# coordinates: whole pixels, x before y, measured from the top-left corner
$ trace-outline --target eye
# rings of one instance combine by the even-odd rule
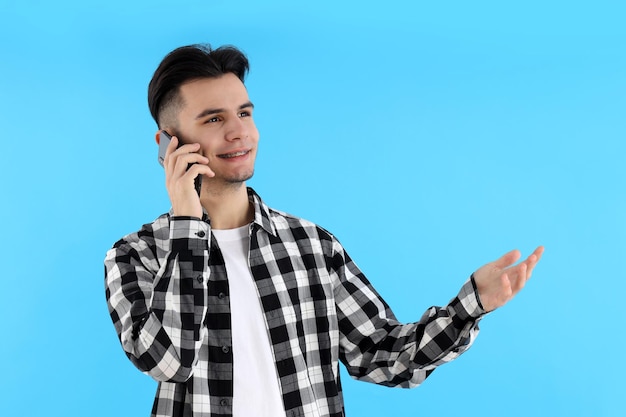
[[[239,114],[240,117],[250,117],[252,112],[244,110],[246,111],[241,111]]]
[[[207,123],[215,123],[219,121],[219,118],[217,117],[213,117],[208,119],[204,122]]]

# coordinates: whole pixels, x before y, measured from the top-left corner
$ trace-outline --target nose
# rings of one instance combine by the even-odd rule
[[[226,130],[226,141],[232,141],[242,139],[248,136],[249,133],[245,121],[237,115],[230,118],[227,123]]]

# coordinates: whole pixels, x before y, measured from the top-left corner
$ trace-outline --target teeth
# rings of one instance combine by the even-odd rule
[[[248,152],[246,151],[240,151],[238,152],[237,152],[226,154],[219,155],[219,157],[224,158],[231,158],[241,156],[246,154]]]

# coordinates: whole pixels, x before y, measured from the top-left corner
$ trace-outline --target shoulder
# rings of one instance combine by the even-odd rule
[[[144,224],[139,230],[124,236],[113,244],[112,248],[107,252],[107,258],[124,256],[124,254],[133,255],[143,258],[156,258],[157,254],[157,248],[165,248],[169,243],[170,216],[166,213],[156,218],[153,222]]]
[[[248,192],[251,200],[255,205],[255,213],[256,222],[269,233],[283,240],[306,244],[306,243],[319,242],[333,246],[337,241],[334,235],[324,228],[313,222],[298,216],[268,206],[252,188],[248,188]]]
[[[291,244],[298,248],[301,254],[307,254],[312,253],[323,254],[327,263],[334,259],[338,256],[342,259],[345,250],[335,235],[323,227],[309,220],[275,209],[269,209],[271,219],[275,229],[277,241],[287,245]]]
[[[326,240],[334,240],[335,238],[333,234],[321,226],[309,220],[291,214],[283,211],[270,208],[270,213],[272,221],[278,231],[289,230],[295,232],[302,232],[312,237],[317,237]]]

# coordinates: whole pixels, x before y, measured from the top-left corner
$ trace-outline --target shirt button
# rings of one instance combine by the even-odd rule
[[[230,352],[230,348],[227,346],[223,346],[222,348],[222,352],[226,354]]]
[[[226,296],[224,292],[220,292],[218,295],[219,300],[220,299],[224,299]]]
[[[220,405],[223,406],[227,406],[228,404],[228,400],[226,399],[221,399],[220,401]]]
[[[205,236],[206,235],[204,231],[200,231],[196,233],[197,236],[201,238]]]
[[[203,282],[203,278],[200,274],[197,278],[197,280],[200,284],[201,283]]]

